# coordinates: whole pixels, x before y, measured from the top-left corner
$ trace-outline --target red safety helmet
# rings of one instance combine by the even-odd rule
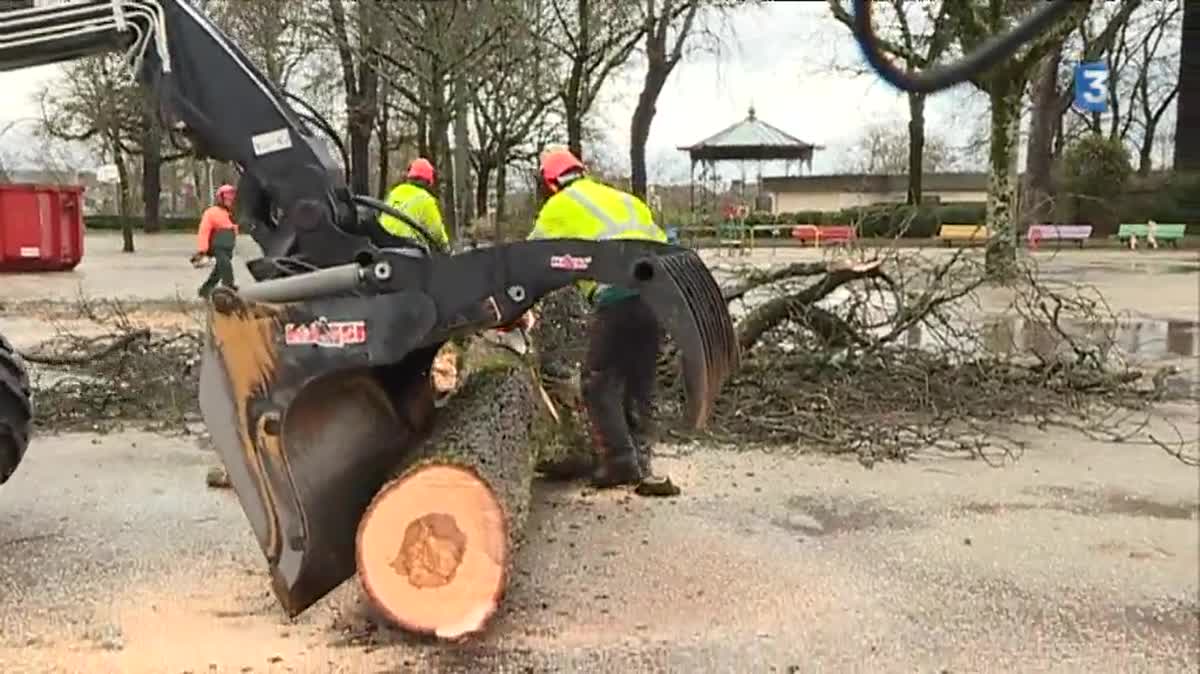
[[[583,171],[585,167],[581,161],[571,152],[567,149],[558,149],[547,152],[542,156],[540,169],[542,179],[553,192],[559,188],[559,180],[563,175],[573,171]]]
[[[434,184],[435,176],[435,170],[432,164],[426,158],[417,158],[410,163],[407,173],[407,178],[421,180],[431,185]]]
[[[236,197],[236,189],[233,185],[227,184],[222,184],[216,191],[215,197],[220,200],[227,196],[232,197]]]

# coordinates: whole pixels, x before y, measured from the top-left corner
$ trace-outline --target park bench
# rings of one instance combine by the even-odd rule
[[[1155,237],[1158,242],[1170,242],[1172,246],[1177,248],[1180,240],[1184,238],[1186,228],[1186,224],[1169,224],[1159,223],[1156,228]],[[1128,223],[1120,224],[1117,235],[1118,240],[1125,244],[1133,235],[1143,240],[1147,237],[1149,229],[1146,223]]]
[[[1029,226],[1025,236],[1030,248],[1036,248],[1040,242],[1049,240],[1062,241],[1075,241],[1079,247],[1083,248],[1085,241],[1092,235],[1093,225],[1067,225],[1045,224],[1034,224]]]
[[[748,254],[754,246],[754,238],[752,229],[743,222],[734,220],[726,220],[717,224],[716,231],[719,249],[732,251],[736,250],[742,254]]]
[[[953,241],[976,242],[986,242],[990,235],[988,228],[982,225],[968,224],[947,224],[942,225],[938,233],[937,238],[943,240],[947,246],[951,245]]]
[[[791,237],[803,243],[812,243],[817,246],[828,243],[845,243],[857,239],[856,227],[846,225],[816,226],[812,225],[797,225],[792,228]]]

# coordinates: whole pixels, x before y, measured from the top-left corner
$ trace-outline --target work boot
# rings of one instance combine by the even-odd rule
[[[592,371],[583,385],[592,442],[597,451],[597,459],[592,480],[595,486],[605,488],[625,484],[634,485],[639,483],[643,476],[639,461],[638,450],[629,431],[623,408],[619,383],[608,373]]]
[[[635,408],[634,404],[629,404],[626,410],[626,417],[633,441],[637,449],[637,459],[640,470],[645,478],[653,475],[651,464],[653,456],[654,432],[653,424],[648,414]]]

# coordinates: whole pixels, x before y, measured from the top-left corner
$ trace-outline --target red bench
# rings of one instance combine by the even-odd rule
[[[791,237],[803,243],[813,243],[819,246],[827,243],[844,243],[857,239],[856,227],[844,225],[823,226],[806,225],[797,225],[792,228]]]

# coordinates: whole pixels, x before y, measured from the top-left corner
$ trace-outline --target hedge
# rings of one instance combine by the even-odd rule
[[[112,215],[85,215],[84,220],[85,227],[92,230],[113,231],[120,231],[125,223],[131,224],[134,231],[141,232],[145,230],[145,219],[140,216],[134,216],[124,217]],[[200,216],[190,216],[170,217],[164,216],[160,217],[160,231],[169,232],[194,231],[198,228]]]

